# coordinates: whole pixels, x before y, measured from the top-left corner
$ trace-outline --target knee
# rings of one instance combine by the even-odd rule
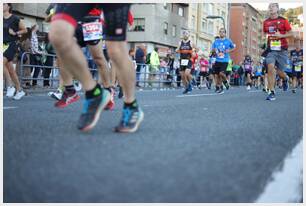
[[[54,46],[58,53],[59,52],[66,50],[69,50],[73,42],[73,32],[69,31],[72,29],[62,25],[66,25],[66,23],[60,22],[54,22],[51,26],[51,28],[48,36],[51,44]]]

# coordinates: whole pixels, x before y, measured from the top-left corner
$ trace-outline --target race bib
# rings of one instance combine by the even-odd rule
[[[281,41],[279,40],[271,40],[270,45],[271,50],[276,51],[280,51],[281,49]]]
[[[218,52],[218,58],[224,58],[224,53],[220,52],[219,54]]]
[[[181,66],[188,66],[189,60],[187,59],[181,59]]]
[[[9,45],[10,44],[3,44],[3,53],[8,49]]]
[[[89,22],[91,23],[86,23],[82,24],[82,28],[83,32],[84,41],[90,41],[102,39],[102,24],[99,22]]]
[[[249,65],[245,65],[245,70],[251,70],[251,66]]]
[[[302,66],[300,65],[296,65],[295,68],[296,73],[297,72],[301,72]]]

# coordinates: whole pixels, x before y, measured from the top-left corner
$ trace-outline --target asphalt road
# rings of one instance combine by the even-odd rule
[[[170,91],[143,91],[137,93],[138,101],[144,110],[145,118],[139,130],[133,134],[119,134],[112,132],[113,127],[117,124],[121,115],[122,100],[117,101],[116,110],[104,112],[96,127],[91,132],[84,134],[76,129],[76,123],[81,111],[81,101],[61,110],[53,107],[54,101],[45,94],[32,94],[19,101],[4,98],[3,123],[3,147],[4,151],[3,166],[4,202],[48,202],[52,203],[67,202],[139,202],[196,202],[254,202],[263,191],[268,182],[271,181],[271,175],[283,162],[285,157],[298,143],[302,138],[303,122],[303,110],[302,89],[296,93],[277,91],[277,100],[272,102],[265,101],[266,93],[254,90],[249,92],[242,88],[232,88],[221,96],[207,90],[198,90],[187,96],[181,95],[182,90]]]

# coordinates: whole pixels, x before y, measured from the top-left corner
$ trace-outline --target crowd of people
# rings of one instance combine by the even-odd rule
[[[59,87],[57,91],[48,94],[56,100],[55,107],[63,108],[80,99],[75,81],[77,79],[85,93],[84,107],[78,123],[78,128],[82,131],[91,130],[96,124],[102,110],[112,110],[114,106],[115,86],[119,86],[119,98],[124,97],[124,102],[122,118],[114,131],[119,132],[135,132],[143,119],[144,115],[135,97],[135,89],[143,86],[147,83],[149,87],[153,87],[156,80],[170,87],[174,86],[184,88],[183,94],[190,94],[194,88],[214,88],[216,93],[221,94],[232,85],[240,86],[245,84],[247,91],[254,87],[268,93],[267,100],[275,100],[275,87],[278,86],[287,91],[290,82],[293,94],[300,85],[302,89],[303,59],[303,52],[300,39],[295,41],[295,50],[291,51],[288,57],[288,43],[286,38],[292,36],[290,24],[287,20],[279,15],[279,7],[277,3],[269,4],[270,18],[264,21],[263,30],[267,37],[267,42],[259,61],[256,62],[247,54],[242,62],[233,62],[229,54],[236,49],[234,42],[226,36],[226,28],[221,28],[213,43],[210,51],[199,48],[190,39],[189,31],[185,30],[176,50],[164,57],[159,56],[159,47],[154,48],[152,52],[148,52],[145,44],[138,45],[136,49],[127,50],[126,37],[126,29],[133,24],[133,17],[129,9],[131,4],[51,4],[47,10],[45,21],[50,22],[50,32],[42,38],[44,40],[39,43],[37,33],[39,25],[34,25],[30,28],[26,28],[20,18],[12,14],[12,5],[8,3],[3,5],[4,23],[3,27],[4,59],[4,77],[6,84],[6,96],[19,100],[25,95],[23,88],[36,87],[38,83],[37,79],[41,72],[44,87],[49,87],[52,68],[60,68]],[[32,66],[24,67],[22,74],[24,85],[21,85],[13,63],[19,68],[21,56],[25,51],[30,53],[23,58],[23,63]],[[147,81],[142,80],[141,75],[148,73]],[[88,71],[89,67],[98,71]]]

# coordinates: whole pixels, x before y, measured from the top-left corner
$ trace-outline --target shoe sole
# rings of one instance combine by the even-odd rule
[[[104,104],[103,103],[101,107],[100,107],[95,115],[94,119],[92,123],[85,127],[80,129],[83,132],[87,132],[94,128],[98,121],[100,117],[101,112],[102,112],[109,102],[111,98],[111,94],[108,92],[106,93],[109,94],[105,96],[106,100]]]
[[[133,129],[125,129],[119,130],[115,128],[114,131],[118,133],[133,133],[137,131],[141,122],[142,122],[144,118],[144,114],[142,111],[140,114],[139,122],[138,120],[135,126]]]
[[[67,103],[64,105],[57,105],[59,106],[55,105],[55,107],[60,108],[64,108],[73,103],[79,100],[80,98],[79,94],[77,97],[71,100]]]

